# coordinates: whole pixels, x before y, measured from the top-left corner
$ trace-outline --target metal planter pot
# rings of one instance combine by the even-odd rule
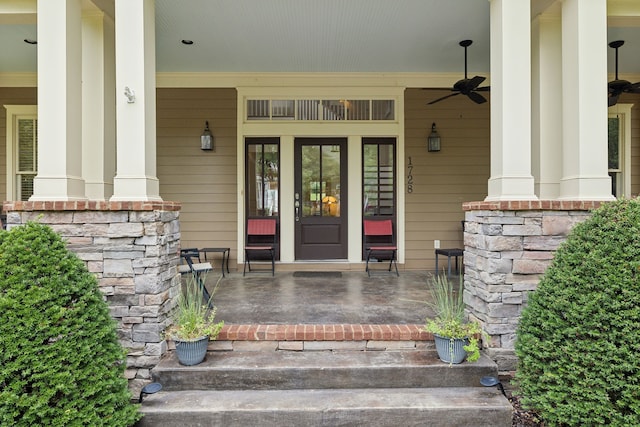
[[[205,358],[209,341],[208,335],[195,340],[187,341],[179,340],[175,340],[177,358],[180,364],[189,366],[201,363]]]
[[[436,347],[437,353],[441,361],[452,364],[458,364],[463,362],[466,358],[467,354],[463,347],[469,344],[469,340],[466,338],[458,338],[452,339],[434,334],[434,339]]]

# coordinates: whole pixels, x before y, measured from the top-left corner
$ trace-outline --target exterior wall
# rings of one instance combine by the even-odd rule
[[[528,293],[536,290],[541,276],[550,264],[557,249],[574,225],[588,218],[590,210],[597,208],[602,202],[574,201],[505,201],[501,202],[475,202],[465,203],[465,232],[464,236],[465,250],[464,298],[470,319],[481,323],[488,336],[488,353],[497,363],[500,371],[515,371],[517,362],[514,350],[516,331],[522,309],[526,305]]]
[[[182,206],[180,221],[182,247],[231,247],[231,267],[233,269],[237,258],[237,208],[236,91],[232,89],[181,88],[177,89],[162,88],[157,90],[157,175],[160,181],[160,194],[163,199],[180,202]],[[201,151],[200,146],[200,137],[207,119],[215,139],[215,151]]]
[[[178,248],[180,244],[179,205],[171,202],[6,202],[3,207],[8,213],[8,228],[33,220],[49,225],[68,242],[68,248],[86,262],[88,270],[96,276],[100,288],[109,304],[112,317],[116,320],[119,340],[128,351],[126,376],[135,395],[150,379],[150,369],[156,365],[167,350],[167,343],[161,333],[170,325],[170,315],[180,288],[180,275],[176,272],[179,259]]]
[[[622,103],[633,103],[633,106],[631,110],[631,197],[636,197],[640,195],[640,95],[636,94],[623,94],[620,98]]]
[[[434,105],[426,105],[429,101],[447,94],[447,91],[427,91],[419,89],[407,89],[405,93],[405,170],[411,157],[412,166],[413,190],[410,194],[407,187],[398,190],[405,192],[406,219],[406,269],[435,269],[434,240],[439,239],[442,248],[463,248],[463,234],[461,221],[465,218],[461,203],[472,200],[483,200],[487,194],[487,183],[490,173],[490,110],[489,103],[477,105],[464,96],[453,97]],[[441,137],[441,152],[428,152],[426,146],[427,136],[430,132],[432,123],[436,123],[436,128]]]
[[[37,105],[37,89],[32,87],[25,88],[19,87],[0,87],[0,201],[6,200],[7,171],[6,168],[7,163],[6,152],[6,109],[2,106],[7,105]]]

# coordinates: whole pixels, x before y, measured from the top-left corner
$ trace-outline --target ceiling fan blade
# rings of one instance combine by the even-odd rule
[[[427,105],[431,105],[443,100],[460,94],[460,92],[455,92],[455,93],[447,95],[427,103]]]
[[[629,92],[633,86],[630,82],[623,80],[615,80],[608,83],[608,93],[610,98],[615,98],[616,101],[611,105],[614,105],[620,95],[624,92]]]
[[[485,87],[480,87],[475,89],[476,92],[486,92],[490,91],[490,86],[483,86]]]
[[[481,104],[487,102],[487,101],[483,96],[478,93],[472,91],[466,95],[473,101],[478,104]]]
[[[626,91],[626,92],[633,93],[640,93],[640,82],[635,83],[631,84],[630,85]]]
[[[619,95],[620,94],[613,94],[608,97],[608,105],[609,107],[613,106],[617,103]]]
[[[472,79],[468,80],[466,85],[468,90],[473,90],[477,88],[486,78],[481,76],[474,76]]]

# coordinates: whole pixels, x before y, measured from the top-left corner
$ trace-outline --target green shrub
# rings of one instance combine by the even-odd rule
[[[59,236],[49,227],[35,223],[29,223],[23,226],[0,232],[0,426],[126,426],[134,424],[140,417],[136,405],[132,405],[124,373],[124,352],[117,339],[115,325],[95,279],[86,269],[82,261],[67,249]]]
[[[525,405],[538,411],[548,425],[576,426],[595,425],[639,426],[640,419],[640,202],[636,199],[608,203],[594,212],[591,218],[575,227],[556,253],[553,262],[545,273],[523,312],[517,333],[516,353],[519,358],[519,366],[516,376]]]

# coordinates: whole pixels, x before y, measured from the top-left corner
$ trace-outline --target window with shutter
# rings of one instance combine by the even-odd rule
[[[37,155],[38,151],[37,130],[38,123],[37,118],[37,105],[5,105],[6,113],[6,132],[7,152],[6,165],[7,175],[6,200],[26,201],[33,195],[34,179],[37,174],[37,166],[38,162]]]

